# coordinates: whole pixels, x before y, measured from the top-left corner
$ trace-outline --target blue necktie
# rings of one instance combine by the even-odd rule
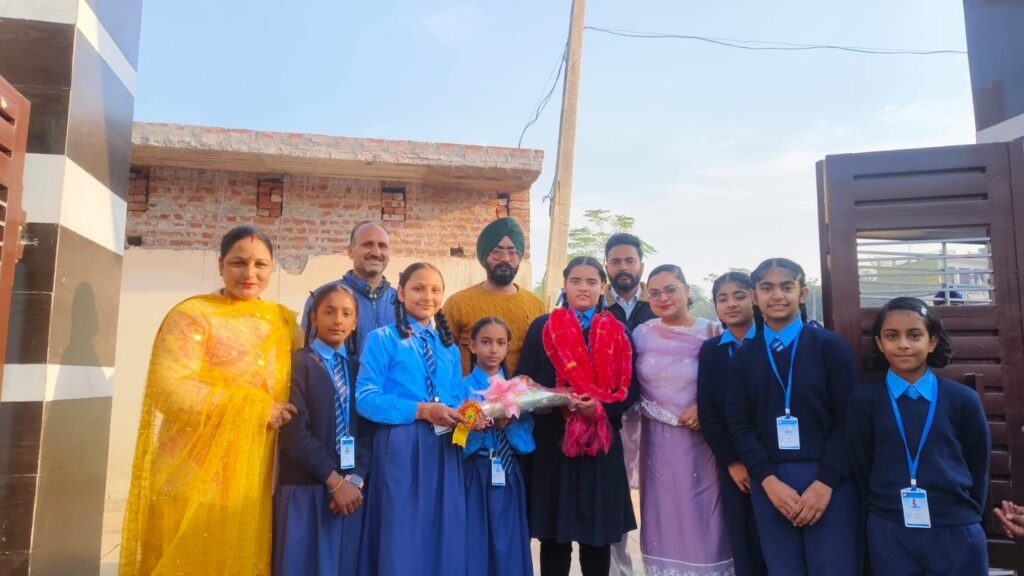
[[[576,316],[583,330],[587,330],[590,327],[591,321],[590,317],[586,314],[582,312],[576,312]]]
[[[784,350],[785,346],[780,338],[777,335],[771,343],[772,349],[776,352],[780,352]]]
[[[921,397],[922,395],[918,389],[914,386],[907,386],[905,394],[911,399],[915,400]]]
[[[428,330],[423,330],[417,335],[421,342],[421,349],[423,358],[427,371],[428,394],[433,402],[438,398],[436,386],[434,382],[434,375],[436,372],[436,361],[430,341],[431,334]]]
[[[495,451],[504,468],[505,468],[507,471],[514,458],[514,451],[507,437],[506,431],[503,429],[494,430],[495,445],[496,447]]]
[[[348,400],[347,387],[347,372],[345,364],[345,357],[338,351],[334,356],[334,361],[332,369],[332,375],[336,389],[335,404],[336,426],[336,447],[340,455],[341,451],[341,446],[342,438],[347,435],[347,426],[345,410],[345,406]]]

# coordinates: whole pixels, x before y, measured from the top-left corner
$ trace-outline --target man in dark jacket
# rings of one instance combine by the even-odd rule
[[[644,268],[642,243],[638,237],[627,233],[617,233],[609,237],[605,245],[606,266],[609,282],[605,294],[605,304],[609,311],[627,327],[630,332],[637,326],[655,317],[651,310],[644,285],[641,281]]]

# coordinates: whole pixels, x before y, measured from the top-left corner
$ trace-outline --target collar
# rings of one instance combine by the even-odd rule
[[[372,289],[367,281],[357,276],[353,270],[349,270],[342,278],[358,295],[368,296]],[[375,290],[382,295],[390,286],[386,277],[382,276],[382,281]]]
[[[348,358],[346,347],[344,346],[336,350],[322,341],[318,336],[310,344],[311,349],[325,360],[333,362],[336,354],[340,353],[343,358]]]
[[[610,283],[605,285],[604,295],[606,306],[610,306],[615,303],[618,302],[624,305],[628,302],[619,296]],[[638,290],[632,300],[640,302],[648,302],[647,290],[645,282],[641,282]]]
[[[586,317],[588,321],[592,321],[595,316],[596,312],[596,307],[595,307],[585,311],[575,310],[577,309],[571,309],[578,318],[581,314]]]
[[[737,342],[731,331],[727,327],[723,332],[719,345],[724,345],[734,343],[741,345],[747,340],[754,338],[756,334],[756,324],[751,326],[751,327],[743,338],[743,342]]]
[[[485,389],[489,387],[489,378],[492,377],[482,370],[479,366],[475,366],[470,376],[476,381],[484,384],[481,390]],[[497,375],[504,379],[505,377],[504,371],[499,368],[499,371]]]
[[[425,327],[423,326],[416,321],[410,318],[409,325],[411,326],[414,336],[421,336],[421,334],[426,333],[427,335],[432,337],[437,336],[434,326],[433,321],[429,326]]]
[[[770,344],[774,338],[778,337],[782,341],[783,345],[788,347],[793,341],[804,327],[804,323],[800,317],[798,317],[779,332],[776,332],[766,324],[763,329],[765,341]]]
[[[910,383],[897,375],[890,369],[886,376],[886,384],[893,398],[898,398],[904,394],[910,386],[915,386],[922,397],[931,402],[935,395],[935,391],[937,386],[937,378],[931,370],[927,370],[925,374],[915,383]]]

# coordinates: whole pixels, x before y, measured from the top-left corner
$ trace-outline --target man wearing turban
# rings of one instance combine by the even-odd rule
[[[528,289],[523,288],[514,282],[525,251],[525,238],[523,229],[517,221],[509,216],[490,223],[479,234],[476,247],[477,259],[486,271],[486,280],[452,295],[445,304],[443,310],[462,355],[463,373],[467,376],[472,370],[469,347],[472,328],[480,319],[491,316],[501,318],[509,327],[512,333],[507,360],[507,374],[514,374],[526,333],[533,320],[546,312],[543,302]]]

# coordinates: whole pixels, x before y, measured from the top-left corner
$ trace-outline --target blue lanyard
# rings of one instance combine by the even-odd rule
[[[343,396],[340,391],[335,382],[335,393],[337,400],[341,406],[344,420],[344,436],[349,436],[350,427],[350,404],[349,400],[350,382],[349,373],[346,360],[343,358],[339,360],[342,364],[342,370],[345,388],[346,390]]]
[[[765,338],[767,354],[773,372],[779,384],[783,388],[785,395],[785,414],[788,416],[791,412],[791,398],[793,383],[793,375],[795,364],[795,359],[800,338],[803,328],[797,334],[792,344],[791,362],[790,364],[787,382],[784,383],[778,370],[774,357],[774,352],[767,338]]]
[[[893,395],[891,390],[886,386],[891,403],[897,427],[904,445],[910,474],[911,486],[917,487],[916,475],[922,452],[931,429],[936,411],[938,396],[938,385],[936,384],[930,404],[928,415],[923,429],[916,455],[912,457],[910,452],[902,417],[896,399]]]

